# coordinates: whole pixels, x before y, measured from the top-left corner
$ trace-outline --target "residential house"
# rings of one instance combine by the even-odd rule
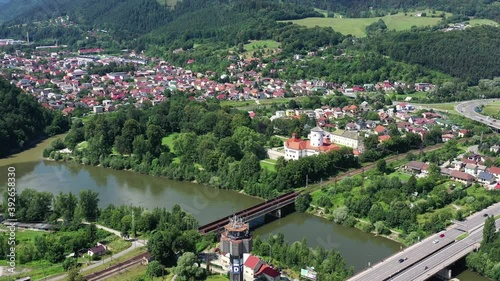
[[[374,132],[378,135],[380,136],[383,135],[387,135],[388,133],[388,131],[386,127],[379,125],[378,126],[374,128]]]
[[[295,110],[289,109],[288,111],[287,109],[285,113],[287,117],[291,117],[295,116]]]
[[[258,257],[251,255],[250,254],[244,263],[244,277],[246,280],[248,276],[248,279],[253,281],[255,276],[259,270],[264,264]]]
[[[442,136],[442,140],[443,142],[447,142],[455,138],[456,137],[452,134],[443,134]]]
[[[273,281],[279,281],[281,277],[279,276],[281,276],[280,272],[273,268],[267,265],[263,265],[259,270],[256,275],[256,277],[260,278],[260,280]]]
[[[470,130],[462,129],[463,130],[459,130],[458,135],[458,137],[462,138],[468,136],[470,134]]]
[[[493,174],[486,172],[482,171],[478,174],[477,178],[479,182],[486,184],[492,184],[495,180],[495,176]]]
[[[354,123],[351,122],[347,124],[346,123],[345,130],[350,131],[354,131],[358,130],[358,125]]]
[[[97,106],[93,106],[93,112],[97,114],[100,113],[102,113],[104,110],[103,106],[99,105],[95,105]]]
[[[471,185],[474,180],[474,176],[473,176],[470,174],[464,172],[458,171],[452,171],[450,175],[450,178],[453,180],[466,184],[466,186],[467,186]]]
[[[386,141],[390,139],[392,137],[389,135],[383,135],[378,137],[379,143],[385,142]]]
[[[487,171],[495,176],[498,181],[500,182],[500,167],[497,167],[493,166],[489,168],[488,167]]]
[[[491,152],[498,153],[500,150],[500,146],[498,145],[494,145],[490,147],[489,151]]]
[[[89,249],[87,253],[89,256],[93,256],[95,255],[100,256],[105,254],[106,252],[106,248],[105,246],[101,244]]]
[[[417,174],[421,173],[428,164],[418,161],[410,161],[405,165],[404,169],[409,172]]]
[[[471,175],[476,175],[477,173],[477,165],[469,163],[465,165],[464,172]]]

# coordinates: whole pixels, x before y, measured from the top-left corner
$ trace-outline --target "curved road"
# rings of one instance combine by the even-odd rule
[[[482,100],[474,100],[462,102],[455,106],[455,110],[460,114],[468,118],[479,122],[487,125],[496,129],[496,130],[500,130],[500,120],[489,117],[476,112],[474,109],[479,106],[487,104],[496,101],[500,100],[500,99],[484,99]]]

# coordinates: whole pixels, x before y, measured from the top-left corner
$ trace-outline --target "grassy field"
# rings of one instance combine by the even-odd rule
[[[162,5],[165,5],[169,7],[175,7],[178,1],[179,3],[179,0],[157,0],[158,3]]]
[[[162,138],[162,145],[168,146],[171,152],[175,153],[175,149],[173,144],[175,137],[179,134],[177,133],[173,133],[167,136]]]
[[[275,171],[275,168],[276,160],[270,159],[265,159],[260,161],[260,165],[261,167],[270,171]]]
[[[415,104],[415,106],[432,109],[444,111],[448,111],[450,113],[457,113],[455,110],[455,106],[459,103],[440,103],[438,104]]]
[[[484,106],[483,111],[482,113],[489,116],[500,116],[500,103],[499,101],[495,101]]]
[[[500,26],[498,23],[492,20],[486,19],[473,19],[467,22],[472,26],[488,25],[495,26]]]
[[[366,35],[365,28],[369,25],[381,19],[382,19],[390,30],[407,30],[414,26],[432,26],[437,24],[442,19],[439,17],[429,17],[430,13],[427,13],[428,17],[415,17],[415,11],[404,16],[404,13],[400,13],[393,15],[388,15],[383,17],[369,18],[308,18],[297,20],[292,20],[293,23],[310,27],[318,26],[323,27],[331,27],[335,30],[343,34],[351,34],[355,36],[362,37]],[[436,15],[441,13],[437,12]],[[448,17],[451,14],[447,14]]]
[[[212,275],[207,278],[207,281],[228,281],[227,277],[222,275]]]
[[[249,43],[244,45],[245,52],[246,51],[251,51],[259,49],[275,49],[279,47],[280,45],[280,43],[272,40],[251,40]]]
[[[262,99],[257,101],[260,103],[255,103],[257,102],[253,100],[241,101],[237,101],[225,100],[220,102],[221,106],[231,106],[238,107],[253,106],[266,105],[270,105],[274,103],[277,104],[288,104],[288,102],[292,99],[298,101],[308,98],[306,97],[295,97],[291,98],[282,98]]]

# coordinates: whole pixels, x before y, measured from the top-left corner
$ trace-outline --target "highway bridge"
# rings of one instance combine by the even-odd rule
[[[383,281],[396,280],[400,281],[421,280],[426,280],[432,276],[479,247],[479,244],[482,240],[482,229],[486,218],[485,215],[491,215],[496,216],[500,214],[500,202],[489,207],[468,217],[463,222],[458,222],[439,233],[431,236],[389,257],[348,279],[348,281]],[[461,240],[458,238],[465,234],[469,235]],[[500,220],[497,220],[497,226],[500,225]]]
[[[300,194],[295,192],[290,192],[259,204],[217,220],[207,224],[199,227],[198,231],[203,234],[208,233],[213,231],[217,231],[229,223],[229,219],[234,216],[242,217],[243,221],[248,222],[269,213],[276,212],[278,216],[281,216],[281,208],[294,203],[296,198]]]
[[[485,124],[489,126],[497,132],[500,132],[500,120],[492,118],[488,116],[483,115],[475,111],[475,108],[490,103],[494,101],[498,101],[500,99],[485,99],[481,100],[474,100],[462,102],[455,106],[455,110],[460,114],[468,118],[479,122]]]

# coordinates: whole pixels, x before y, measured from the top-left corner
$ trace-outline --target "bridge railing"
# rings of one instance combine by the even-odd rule
[[[412,280],[419,281],[424,281],[428,279],[432,276],[436,274],[440,271],[444,269],[451,264],[457,261],[473,251],[478,247],[476,242],[475,244],[468,245],[462,250],[451,257],[442,261],[440,264],[434,267],[430,268],[429,269],[424,275],[416,276],[414,280],[413,278]]]
[[[293,201],[294,203],[295,198],[294,198],[283,201],[279,203],[279,204],[271,206],[258,212],[254,212],[254,213],[246,217],[243,217],[243,220],[248,222],[254,219],[263,215],[264,214],[283,207],[292,203]]]
[[[291,198],[295,199],[298,194],[292,191],[292,192],[287,193],[277,197],[265,202],[260,203],[256,205],[236,213],[234,215],[238,216],[242,217],[249,216],[256,212],[258,212],[271,206],[274,206],[284,200],[288,200]],[[229,215],[229,216],[222,218],[202,226],[197,229],[203,233],[209,232],[217,229],[223,226],[229,222],[229,220],[233,215]]]

